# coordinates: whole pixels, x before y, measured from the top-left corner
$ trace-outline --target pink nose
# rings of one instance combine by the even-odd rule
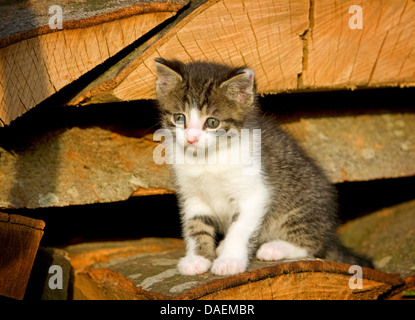
[[[186,139],[188,142],[188,143],[192,144],[198,141],[200,133],[200,130],[195,129],[191,128],[190,128],[187,133],[186,135]]]
[[[196,136],[190,135],[192,136],[187,136],[187,141],[191,144],[192,144],[198,141],[198,137]]]

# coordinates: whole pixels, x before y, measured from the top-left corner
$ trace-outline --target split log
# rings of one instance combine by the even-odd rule
[[[177,11],[187,4],[188,0],[160,1],[152,2],[147,0],[137,1],[96,1],[92,4],[80,1],[33,1],[25,0],[14,4],[0,3],[0,16],[2,23],[2,29],[0,33],[0,125],[7,125],[16,118],[117,53],[167,19],[175,15]],[[58,4],[62,10],[62,29],[51,29],[49,22],[52,18],[52,26],[57,21],[54,17],[59,11],[49,12],[50,6]]]
[[[259,2],[247,0],[209,0],[183,18],[168,30],[140,48],[90,85],[71,101],[73,105],[146,99],[155,99],[155,74],[154,59],[160,56],[168,59],[175,58],[183,61],[202,60],[249,66],[256,72],[258,91],[263,94],[291,91],[367,88],[390,86],[415,86],[415,43],[412,39],[412,32],[415,27],[415,3],[407,0],[367,1],[358,5],[362,11],[349,13],[350,8],[358,3],[354,0],[341,1],[329,0],[316,1],[300,0],[268,0]],[[360,12],[363,20],[362,29],[354,28],[354,20]]]
[[[66,130],[51,131],[39,137],[33,138],[28,144],[30,148],[18,149],[12,153],[0,147],[0,208],[33,208],[110,202],[125,200],[132,196],[174,193],[174,188],[167,166],[155,164],[153,153],[157,145],[151,133],[141,137],[128,136],[97,127],[74,127]],[[415,175],[415,149],[412,143],[415,139],[415,114],[407,113],[388,113],[376,115],[347,115],[331,117],[312,118],[299,115],[286,121],[283,126],[294,135],[309,154],[317,160],[327,173],[331,181],[335,183],[346,181],[362,181],[382,178],[411,176]]]
[[[364,268],[361,289],[349,285],[353,272],[349,272],[349,265],[320,260],[300,261],[283,261],[279,263],[272,263],[256,261],[252,262],[247,272],[234,276],[226,277],[213,275],[209,272],[195,276],[182,276],[178,274],[176,265],[180,257],[184,256],[184,244],[178,239],[165,239],[147,238],[136,241],[86,244],[75,245],[65,248],[69,253],[71,264],[74,269],[73,288],[74,299],[181,299],[248,299],[252,300],[303,299],[376,299],[403,285],[404,281],[397,274],[393,275],[370,269]]]
[[[153,150],[157,143],[152,141],[152,135],[141,138],[127,137],[107,130],[94,127],[82,129],[75,127],[63,132],[59,130],[47,133],[30,148],[11,153],[4,150],[0,159],[1,172],[0,179],[0,207],[11,208],[32,208],[60,206],[79,204],[104,203],[125,200],[134,194],[141,195],[172,193],[173,186],[169,178],[168,168],[164,166],[158,166],[153,159]]]
[[[406,177],[415,175],[415,147],[411,142],[414,137],[415,123],[415,114],[411,113],[395,114],[367,114],[314,118],[300,118],[296,121],[284,125],[298,140],[304,148],[324,169],[332,182],[336,183],[348,181],[365,181],[386,178]]]
[[[33,219],[14,214],[0,213],[0,295],[16,299],[23,299],[28,281],[43,232],[45,224],[42,220]]]

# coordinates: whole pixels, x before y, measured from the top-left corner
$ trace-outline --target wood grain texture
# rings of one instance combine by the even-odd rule
[[[392,86],[415,86],[415,43],[413,39],[415,30],[415,2],[406,0],[399,0],[379,1],[375,0],[363,1],[356,1],[352,0],[340,1],[322,0],[324,1],[312,1],[310,29],[306,35],[307,46],[304,55],[305,64],[302,75],[302,88],[346,88]],[[349,20],[353,14],[349,14],[349,8],[353,5],[358,5],[362,8],[363,18],[363,29],[352,29],[348,27]]]
[[[415,43],[412,39],[415,28],[415,2],[406,0],[370,1],[337,1],[333,0],[311,1],[266,0],[261,2],[248,0],[210,0],[193,11],[138,55],[133,56],[117,69],[117,73],[109,72],[93,83],[70,102],[72,105],[155,98],[155,76],[154,57],[174,58],[184,61],[202,60],[227,63],[233,65],[249,65],[256,73],[258,93],[265,94],[291,91],[347,89],[395,86],[413,86],[415,82]],[[348,9],[353,5],[360,5],[363,13],[363,29],[350,29],[349,21],[353,16]]]
[[[86,18],[80,13],[85,10],[79,2],[73,10],[77,10],[77,20],[64,21],[62,29],[51,30],[49,25],[43,25],[6,36],[0,40],[0,124],[6,125],[22,114],[106,60],[176,13],[186,2],[179,0],[177,4],[171,3],[153,3],[143,0],[141,3],[108,12],[97,15],[95,11]],[[43,4],[37,6],[25,1],[25,8],[33,13],[24,19],[32,18],[39,23],[44,23],[44,11],[49,8]],[[9,11],[8,19],[17,19]],[[39,16],[34,13],[39,11],[43,14]],[[63,9],[68,9],[63,2]]]
[[[45,225],[43,221],[14,214],[0,213],[0,295],[16,299],[23,299],[33,264],[40,241],[43,235],[43,229]]]

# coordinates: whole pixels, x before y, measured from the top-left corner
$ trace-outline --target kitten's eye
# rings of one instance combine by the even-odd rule
[[[174,121],[174,122],[178,124],[183,124],[184,126],[185,120],[185,115],[180,113],[178,113],[173,115]]]
[[[206,120],[206,126],[210,128],[217,128],[219,126],[220,122],[218,119],[214,118],[211,117]]]

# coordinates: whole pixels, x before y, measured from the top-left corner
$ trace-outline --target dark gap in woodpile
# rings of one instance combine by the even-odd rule
[[[100,127],[127,137],[132,137],[139,138],[145,135],[153,132],[155,127],[158,126],[158,115],[154,101],[148,100],[147,101],[114,103],[95,105],[91,105],[80,108],[67,106],[63,107],[57,107],[53,104],[49,103],[40,108],[35,108],[30,110],[24,115],[16,120],[9,126],[0,128],[0,146],[10,151],[21,148],[27,147],[28,144],[35,143],[38,138],[48,133],[56,131],[56,134],[61,131],[75,127],[83,128],[94,127]]]
[[[354,116],[361,115],[375,115],[393,113],[415,112],[412,98],[415,93],[415,88],[385,88],[379,89],[369,88],[371,89],[331,91],[284,93],[276,95],[266,95],[259,100],[264,111],[276,114],[281,122],[290,122],[297,121],[301,118],[324,117]]]
[[[415,199],[415,196],[413,190],[415,190],[415,177],[408,177],[404,178],[384,179],[371,181],[357,182],[346,182],[336,185],[339,193],[339,217],[342,223],[361,217],[376,211]]]
[[[78,205],[52,208],[2,210],[46,221],[45,233],[41,241],[41,246],[63,247],[73,244],[96,241],[113,241],[139,239],[146,237],[166,237],[177,238],[181,237],[179,217],[175,195],[155,195],[151,196],[134,197],[124,201],[100,204]]]

